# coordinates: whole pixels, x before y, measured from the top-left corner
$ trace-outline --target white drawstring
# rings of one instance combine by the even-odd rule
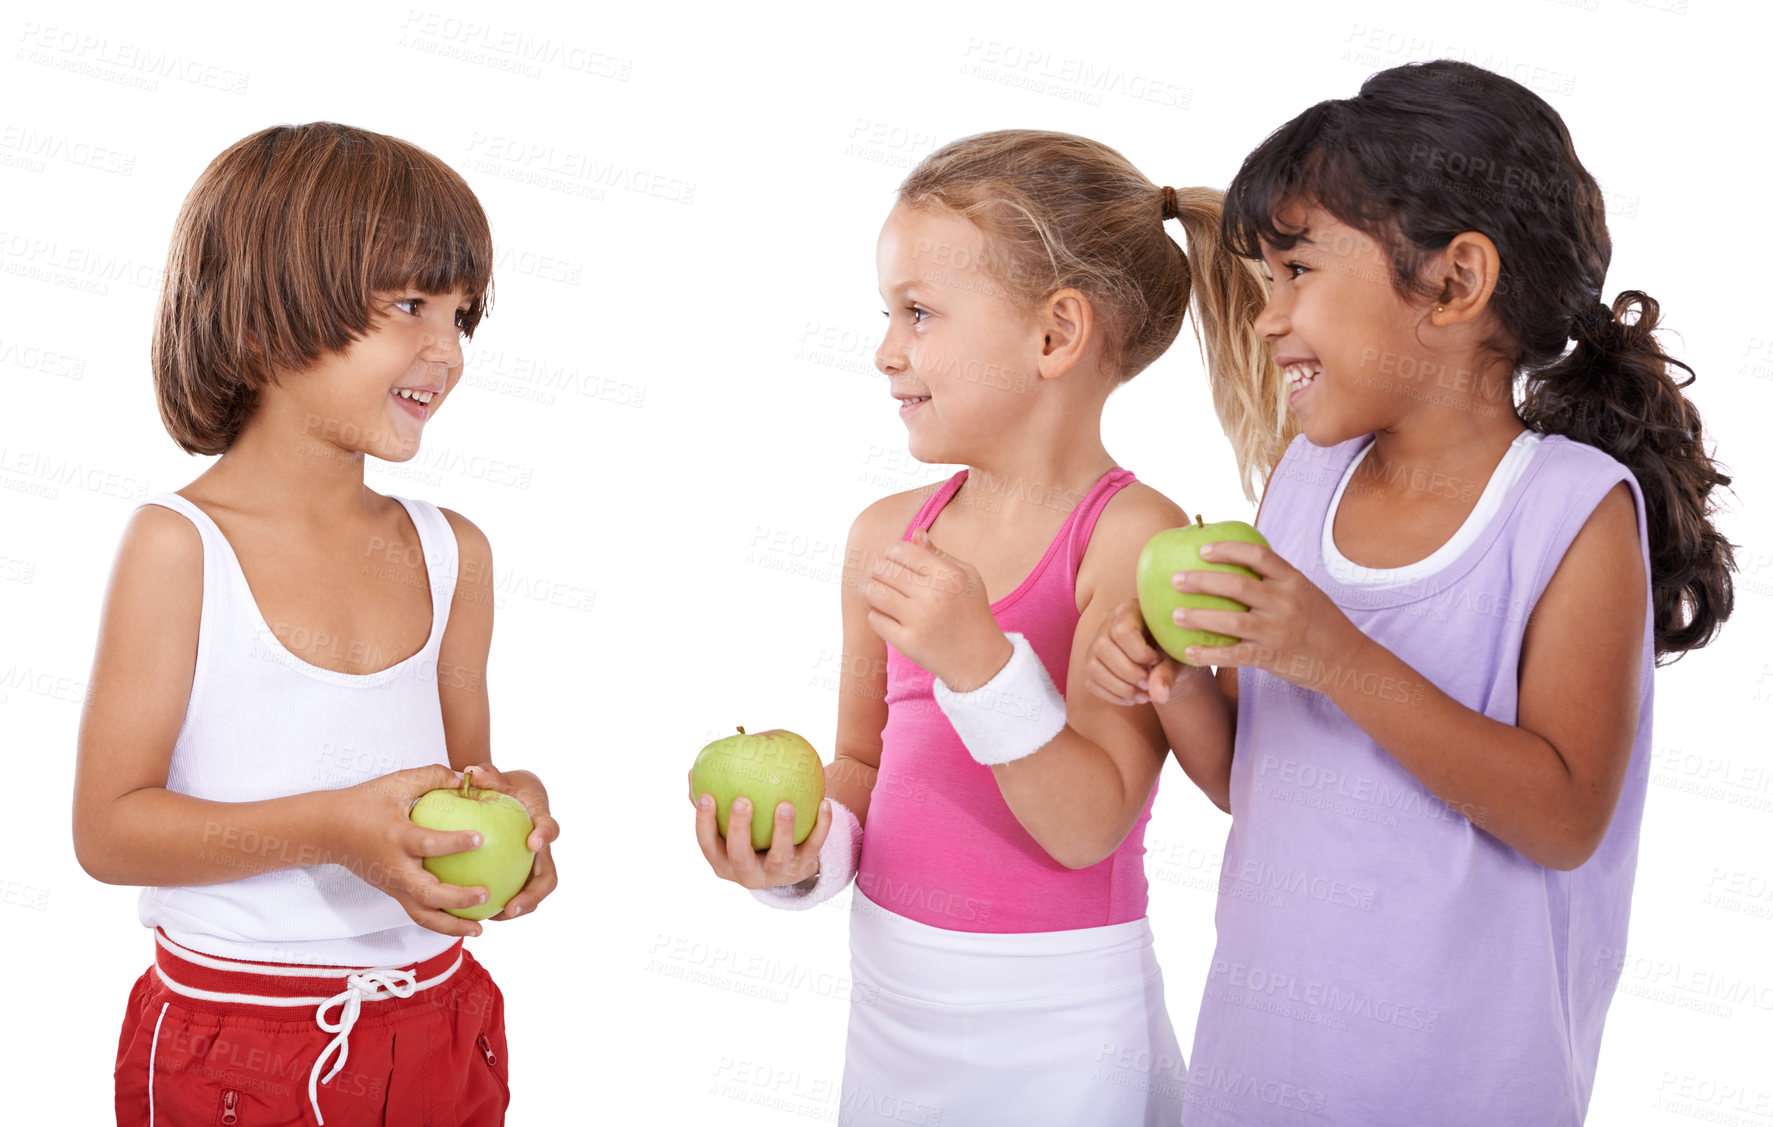
[[[325,1127],[318,1103],[318,1086],[331,1080],[343,1066],[348,1054],[348,1038],[365,1002],[397,997],[406,998],[444,983],[461,967],[465,953],[459,951],[451,965],[429,979],[415,981],[417,968],[380,967],[360,969],[259,964],[204,955],[177,944],[157,932],[157,943],[177,958],[210,969],[283,978],[345,978],[346,989],[331,997],[259,995],[192,987],[174,979],[157,962],[154,969],[167,988],[186,997],[226,1004],[296,1007],[318,1006],[315,1019],[321,1031],[335,1033],[310,1072],[309,1094],[318,1124]],[[324,1079],[319,1073],[335,1050],[340,1055]],[[326,1014],[336,1005],[342,1008],[337,1024],[328,1021]]]
[[[314,1064],[310,1074],[308,1091],[318,1124],[325,1127],[318,1103],[318,1086],[330,1081],[343,1067],[348,1057],[348,1037],[360,1013],[363,1001],[388,996],[409,997],[415,992],[415,976],[409,969],[375,968],[347,976],[347,989],[321,1003],[316,1013],[317,1024],[323,1031],[336,1033]],[[319,1075],[327,1060],[337,1050],[338,1058],[324,1078]],[[337,1023],[327,1021],[327,1011],[336,1006],[342,1007]]]

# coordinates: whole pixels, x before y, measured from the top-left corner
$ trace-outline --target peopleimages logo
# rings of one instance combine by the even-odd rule
[[[1233,1096],[1245,1100],[1254,1099],[1274,1107],[1302,1111],[1313,1115],[1322,1114],[1326,1097],[1323,1091],[1298,1086],[1290,1082],[1255,1076],[1217,1066],[1195,1066],[1187,1074],[1184,1100],[1190,1103],[1212,1102],[1226,1110],[1214,1097]]]
[[[1213,1000],[1265,1009],[1271,1003],[1292,1003],[1324,1015],[1364,1018],[1414,1031],[1432,1033],[1437,1031],[1440,1013],[1422,1006],[1393,999],[1377,998],[1364,992],[1250,965],[1222,959],[1214,961],[1209,989],[1220,987]],[[1243,991],[1241,996],[1225,989],[1225,985]]]
[[[1313,796],[1349,799],[1378,811],[1414,814],[1434,820],[1481,823],[1485,810],[1465,804],[1456,807],[1417,784],[1378,779],[1276,755],[1264,755],[1257,769],[1258,785],[1264,794],[1310,806],[1337,807],[1310,800]],[[1396,824],[1394,819],[1383,824]]]
[[[897,909],[909,907],[965,921],[988,922],[991,904],[940,890],[931,890],[863,872],[856,877],[857,888],[870,900],[877,904]]]
[[[21,46],[18,59],[153,92],[158,89],[158,81],[164,79],[238,95],[246,93],[249,78],[247,74],[141,43],[111,40],[111,36],[27,22],[18,38]]]
[[[1248,859],[1222,873],[1221,883],[1222,891],[1236,884],[1244,884],[1253,888],[1307,898],[1339,906],[1353,907],[1363,911],[1372,910],[1377,892],[1375,887],[1355,884],[1342,880],[1303,872],[1284,866],[1275,866]]]

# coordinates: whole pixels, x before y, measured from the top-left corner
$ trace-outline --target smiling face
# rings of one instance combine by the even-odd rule
[[[1391,390],[1402,382],[1385,374],[1397,370],[1399,357],[1420,358],[1423,352],[1415,331],[1427,310],[1406,303],[1394,289],[1388,252],[1371,237],[1339,221],[1320,208],[1285,208],[1275,217],[1282,230],[1303,232],[1300,241],[1285,251],[1263,242],[1263,264],[1273,279],[1272,295],[1254,324],[1287,377],[1287,403],[1310,441],[1323,447],[1390,426],[1413,401]]]
[[[876,247],[880,292],[886,304],[887,325],[874,364],[886,377],[907,428],[911,455],[927,463],[971,463],[1000,434],[1012,432],[1016,410],[1025,409],[1037,378],[1042,335],[1031,314],[1013,301],[994,274],[986,237],[974,223],[950,212],[899,205],[888,216]]]
[[[265,393],[278,396],[278,414],[294,418],[308,437],[346,451],[393,462],[409,460],[418,451],[425,422],[434,415],[463,373],[460,321],[471,301],[464,293],[430,295],[408,290],[374,295],[372,329],[342,351],[325,355],[308,370],[285,375]]]

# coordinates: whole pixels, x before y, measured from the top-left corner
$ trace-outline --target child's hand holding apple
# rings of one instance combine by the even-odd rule
[[[425,858],[424,867],[436,877],[451,883],[486,888],[488,901],[475,907],[444,909],[465,919],[511,919],[530,912],[558,885],[550,845],[559,835],[558,823],[550,816],[547,793],[538,777],[529,771],[501,772],[488,763],[466,768],[459,788],[439,788],[420,797],[409,814],[413,823],[439,830],[469,830],[479,834],[482,842],[474,849]]]
[[[832,810],[824,797],[824,770],[814,749],[796,734],[779,728],[748,735],[742,726],[734,734],[704,746],[689,774],[690,798],[697,805],[696,830],[701,851],[717,875],[749,889],[773,888],[799,883],[819,873],[819,853],[829,830]],[[773,807],[773,822],[754,823],[753,795]]]
[[[1103,621],[1089,645],[1084,674],[1084,686],[1096,696],[1111,703],[1128,706],[1151,702],[1166,703],[1177,681],[1204,672],[1181,664],[1154,645],[1147,631],[1138,598],[1133,598],[1118,604]]]
[[[1198,683],[1209,662],[1189,660],[1187,653],[1191,647],[1236,645],[1237,637],[1182,627],[1176,617],[1204,609],[1244,612],[1248,607],[1232,599],[1201,593],[1193,575],[1203,571],[1231,573],[1259,581],[1257,573],[1234,563],[1205,560],[1202,549],[1221,542],[1244,542],[1268,546],[1265,538],[1254,528],[1238,520],[1205,525],[1198,516],[1193,524],[1158,532],[1147,542],[1136,565],[1137,597],[1113,609],[1090,645],[1085,686],[1101,699],[1123,705],[1171,702],[1179,682]]]
[[[437,764],[390,773],[332,793],[326,808],[329,818],[322,831],[314,863],[337,863],[394,898],[416,924],[449,936],[479,935],[479,924],[450,914],[450,909],[464,910],[484,902],[485,889],[446,884],[424,868],[423,859],[474,849],[480,842],[480,835],[471,831],[427,829],[410,822],[408,812],[418,799],[431,790],[459,787],[463,777],[445,765]]]
[[[718,832],[715,800],[707,794],[697,800],[696,835],[703,854],[717,876],[750,889],[772,888],[801,883],[819,873],[819,853],[831,825],[830,802],[821,800],[816,821],[809,835],[798,845],[793,843],[795,812],[792,803],[778,803],[771,845],[766,852],[754,851],[752,844],[753,810],[749,799],[741,796],[732,800],[727,836]]]

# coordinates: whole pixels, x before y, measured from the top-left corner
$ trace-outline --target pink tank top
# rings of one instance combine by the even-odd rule
[[[1052,859],[1018,822],[999,791],[991,769],[974,761],[933,698],[933,676],[888,644],[886,701],[888,706],[879,771],[870,802],[856,887],[877,905],[918,922],[954,931],[1008,933],[1066,930],[1128,922],[1145,916],[1147,901],[1143,838],[1156,788],[1129,834],[1111,856],[1088,869],[1072,870]],[[1075,594],[1077,572],[1098,516],[1110,497],[1136,478],[1120,467],[1106,473],[1073,509],[1036,567],[1015,590],[990,606],[1001,629],[1025,635],[1061,693],[1065,692],[1071,646],[1079,618]],[[901,538],[930,525],[968,475],[963,468],[925,503]]]

